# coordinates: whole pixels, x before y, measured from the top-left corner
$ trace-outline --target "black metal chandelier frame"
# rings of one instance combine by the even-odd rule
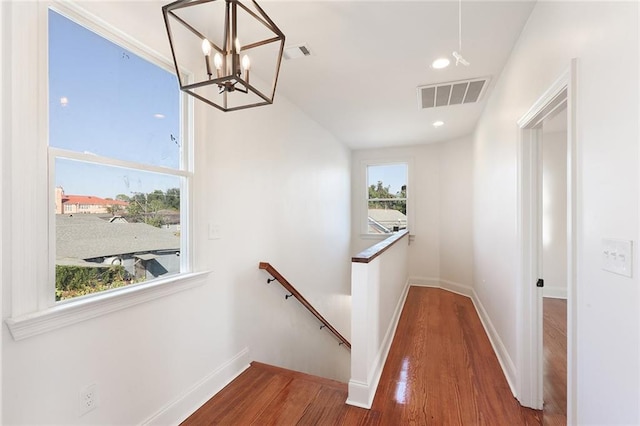
[[[272,104],[275,94],[284,48],[285,36],[259,5],[253,0],[251,2],[258,13],[253,11],[239,0],[178,0],[162,7],[163,14],[173,60],[181,90],[210,105],[225,112]],[[182,48],[175,44],[170,22],[170,17],[174,19],[197,37],[203,41],[203,51],[208,43],[209,47],[222,57],[222,62],[216,68],[215,78],[211,70],[210,55],[205,53],[207,79],[189,84],[185,84],[177,59],[176,48]],[[270,93],[267,95],[250,83],[248,65],[243,72],[241,65],[240,54],[271,43],[280,43],[273,80]],[[180,9],[217,1],[225,1],[224,35],[221,47],[211,41],[204,34],[174,12]],[[237,16],[238,6],[272,32],[274,36],[240,47],[237,42],[238,37]],[[230,107],[228,103],[228,95],[236,91],[247,94],[251,92],[259,97],[261,101]],[[194,90],[209,85],[217,85],[219,94],[222,94],[222,102],[219,104],[194,91]]]

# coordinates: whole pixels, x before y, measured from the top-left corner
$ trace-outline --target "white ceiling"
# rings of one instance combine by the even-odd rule
[[[457,138],[471,133],[485,105],[486,93],[480,103],[419,110],[416,89],[422,85],[488,76],[492,77],[487,95],[500,73],[534,5],[534,1],[463,1],[462,11],[463,27],[463,55],[472,65],[455,67],[451,52],[458,49],[458,1],[287,1],[265,0],[258,2],[287,37],[287,45],[307,43],[313,55],[302,59],[283,61],[275,100],[277,104],[279,94],[286,96],[339,139],[353,149],[397,146],[430,143]],[[452,65],[442,71],[430,68],[431,61],[444,55],[452,59]],[[437,129],[431,125],[436,120],[444,121],[445,125]]]

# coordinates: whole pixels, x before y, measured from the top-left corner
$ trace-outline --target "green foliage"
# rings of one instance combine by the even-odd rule
[[[122,206],[120,205],[115,204],[113,205],[108,205],[106,208],[107,212],[112,215],[115,216],[120,215],[124,210]]]
[[[406,215],[406,196],[407,186],[403,185],[400,191],[393,195],[390,191],[390,185],[384,186],[383,181],[379,181],[375,184],[369,185],[368,192],[369,204],[368,209],[389,209],[401,211],[402,213]]]
[[[159,190],[155,190],[149,193],[135,193],[130,197],[123,194],[117,194],[116,199],[130,202],[127,209],[127,220],[130,222],[137,222],[146,223],[153,226],[160,227],[166,223],[166,219],[161,212],[168,211],[179,212],[180,206],[180,188],[170,188],[165,192]]]
[[[116,265],[101,267],[88,267],[56,265],[56,300],[63,300],[94,293],[114,288],[122,287],[133,283],[124,267],[120,265]]]

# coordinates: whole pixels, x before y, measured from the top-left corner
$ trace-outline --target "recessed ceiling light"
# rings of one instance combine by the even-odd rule
[[[435,69],[441,69],[445,68],[450,64],[450,60],[447,58],[439,58],[432,62],[432,63],[431,67]]]
[[[434,122],[433,121],[432,125],[437,128],[443,126],[444,124],[444,122],[439,120]]]
[[[67,97],[61,97],[60,100],[60,104],[62,107],[66,107],[68,105],[69,101]]]
[[[160,113],[153,114],[154,118],[161,119],[165,118],[165,115]]]

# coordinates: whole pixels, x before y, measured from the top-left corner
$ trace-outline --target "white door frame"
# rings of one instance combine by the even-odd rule
[[[541,122],[556,110],[566,105],[567,111],[567,313],[567,424],[574,424],[576,419],[576,364],[577,250],[577,185],[576,90],[577,59],[573,59],[568,69],[547,89],[518,122],[520,137],[518,143],[518,240],[520,250],[518,282],[518,314],[517,397],[522,405],[541,410],[543,405],[542,289],[536,287],[536,280],[541,277],[541,226],[542,222],[541,207],[541,141],[542,137]]]

